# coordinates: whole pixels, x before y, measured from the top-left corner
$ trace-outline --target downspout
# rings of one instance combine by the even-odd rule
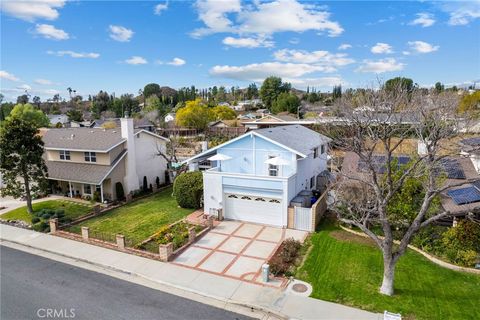
[[[252,134],[253,142],[253,149],[252,147],[253,153],[253,174],[256,175],[256,147],[255,140],[256,142],[255,135]]]

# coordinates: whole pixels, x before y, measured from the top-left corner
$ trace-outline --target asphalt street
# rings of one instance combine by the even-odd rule
[[[125,281],[112,277],[6,247],[0,246],[0,259],[1,275],[0,316],[1,320],[20,319],[100,319],[104,320],[133,319],[152,319],[167,320],[206,319],[211,320],[246,319],[250,318],[180,297]]]

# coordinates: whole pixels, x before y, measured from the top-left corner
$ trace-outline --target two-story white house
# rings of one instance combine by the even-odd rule
[[[44,147],[45,151],[44,156],[53,193],[59,193],[73,197],[93,197],[94,193],[98,192],[100,201],[117,200],[116,184],[121,183],[125,195],[129,193],[142,188],[144,176],[147,180],[147,186],[156,184],[157,176],[160,184],[165,183],[166,160],[160,156],[159,152],[165,153],[168,139],[146,130],[134,129],[134,123],[132,118],[121,118],[120,123],[120,128],[109,129],[97,128],[62,128],[48,129],[43,135]]]
[[[282,227],[287,227],[288,221],[288,208],[295,197],[303,191],[317,189],[317,182],[327,169],[327,157],[328,145],[331,139],[301,125],[290,125],[252,131],[211,149],[205,151],[185,161],[189,166],[190,170],[197,170],[210,161],[211,168],[203,172],[204,186],[204,210],[207,215],[222,209],[224,218],[251,222]]]

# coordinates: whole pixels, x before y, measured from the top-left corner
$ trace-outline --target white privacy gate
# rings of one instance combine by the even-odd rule
[[[295,207],[294,208],[294,229],[308,231],[312,231],[312,212],[311,208]]]

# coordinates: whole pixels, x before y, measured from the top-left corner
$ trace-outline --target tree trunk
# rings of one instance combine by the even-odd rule
[[[27,211],[29,214],[33,214],[32,200],[31,198],[29,182],[28,178],[24,178],[25,188],[25,196],[27,204]]]
[[[384,271],[382,284],[380,288],[380,293],[390,296],[393,295],[394,291],[394,281],[395,271],[396,261],[395,263],[392,257],[384,257]]]

